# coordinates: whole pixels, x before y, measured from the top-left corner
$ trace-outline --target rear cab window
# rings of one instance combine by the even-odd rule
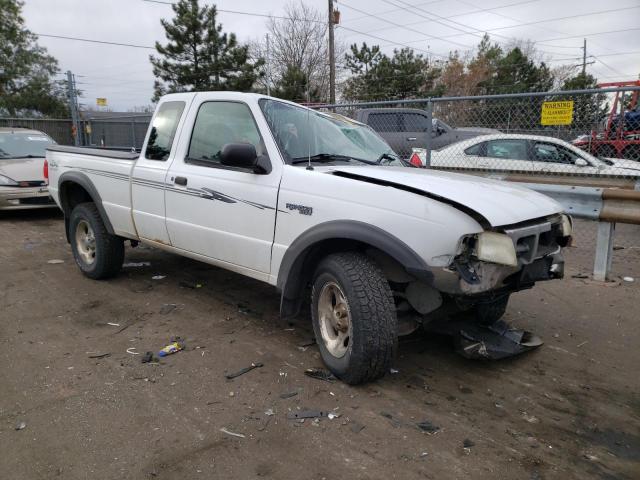
[[[179,122],[185,107],[185,102],[181,101],[169,101],[162,104],[159,108],[154,118],[149,137],[145,151],[145,158],[151,160],[166,161],[170,154],[177,128]]]
[[[367,124],[377,132],[396,132],[400,130],[398,123],[398,113],[370,113],[367,118]]]

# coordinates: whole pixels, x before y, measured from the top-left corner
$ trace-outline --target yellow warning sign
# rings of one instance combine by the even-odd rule
[[[553,102],[543,102],[541,113],[541,125],[568,125],[572,124],[574,101],[555,101]]]
[[[96,105],[98,106],[102,106],[106,107],[107,105],[107,99],[105,98],[96,98]]]

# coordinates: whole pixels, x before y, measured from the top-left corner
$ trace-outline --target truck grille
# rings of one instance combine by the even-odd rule
[[[505,233],[511,237],[514,243],[518,260],[520,264],[525,265],[529,264],[540,258],[561,250],[557,240],[562,236],[561,230],[561,225],[559,219],[554,219],[545,222],[514,228],[509,228],[505,229]]]

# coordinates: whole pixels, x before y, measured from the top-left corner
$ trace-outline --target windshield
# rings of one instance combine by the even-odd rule
[[[261,99],[260,105],[269,126],[287,163],[300,163],[311,156],[312,161],[337,162],[373,163],[380,165],[401,164],[397,156],[385,141],[367,126],[352,121],[340,115],[320,113],[309,109],[269,99]]]
[[[22,158],[45,157],[45,152],[47,147],[55,143],[50,137],[43,133],[39,132],[25,132],[11,131],[9,132],[0,132],[0,159],[11,158]]]

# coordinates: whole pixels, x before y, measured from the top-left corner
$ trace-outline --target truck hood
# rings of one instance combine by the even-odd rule
[[[44,161],[44,157],[40,158],[5,159],[0,159],[0,174],[8,177],[18,182],[23,181],[44,181],[43,171]]]
[[[564,210],[557,202],[546,196],[528,189],[505,182],[478,177],[439,171],[403,167],[347,166],[345,167],[329,167],[326,171],[335,175],[395,188],[403,189],[444,201],[464,211],[470,211],[480,215],[493,227],[508,225],[560,213]]]

